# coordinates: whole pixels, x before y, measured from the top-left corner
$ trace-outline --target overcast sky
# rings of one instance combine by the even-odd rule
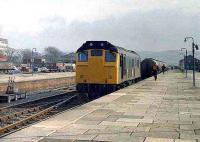
[[[196,42],[200,43],[200,0],[0,0],[0,37],[8,38],[9,46],[15,48],[31,48],[36,47],[40,52],[45,47],[50,46],[54,46],[66,52],[74,51],[78,48],[87,40],[106,40],[116,45],[135,50],[170,50],[179,49],[182,47],[189,47],[189,43],[185,44],[183,41],[186,36],[193,36]]]

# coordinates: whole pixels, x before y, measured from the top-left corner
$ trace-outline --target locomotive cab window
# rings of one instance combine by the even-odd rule
[[[112,52],[108,51],[106,51],[105,54],[105,61],[108,62],[115,62],[116,58],[116,54]]]
[[[87,62],[88,60],[88,53],[89,52],[86,51],[78,53],[78,61],[81,62]]]
[[[102,54],[102,50],[91,50],[91,56],[102,56],[103,52]]]

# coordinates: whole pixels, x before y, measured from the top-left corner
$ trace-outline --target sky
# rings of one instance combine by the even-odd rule
[[[200,0],[0,0],[0,37],[8,39],[9,45],[10,47],[18,49],[30,48],[37,48],[38,51],[42,51],[45,47],[54,46],[65,52],[76,51],[86,40],[106,40],[118,46],[133,50],[159,51],[166,50],[176,50],[186,46],[189,50],[190,48],[191,42],[185,43],[183,41],[186,36],[193,36],[196,43],[200,43]]]

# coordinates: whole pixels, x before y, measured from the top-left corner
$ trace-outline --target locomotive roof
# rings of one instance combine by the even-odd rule
[[[79,52],[90,49],[101,49],[110,50],[110,51],[119,53],[124,52],[122,51],[128,52],[139,55],[134,51],[128,50],[124,48],[117,46],[116,46],[112,44],[107,41],[87,41],[76,51]]]

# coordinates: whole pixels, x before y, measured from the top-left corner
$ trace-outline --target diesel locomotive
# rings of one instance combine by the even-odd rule
[[[76,87],[77,91],[86,93],[97,92],[101,93],[104,92],[110,92],[130,84],[137,81],[141,79],[140,68],[141,57],[135,52],[121,47],[116,46],[106,41],[87,41],[77,50],[76,57]]]

